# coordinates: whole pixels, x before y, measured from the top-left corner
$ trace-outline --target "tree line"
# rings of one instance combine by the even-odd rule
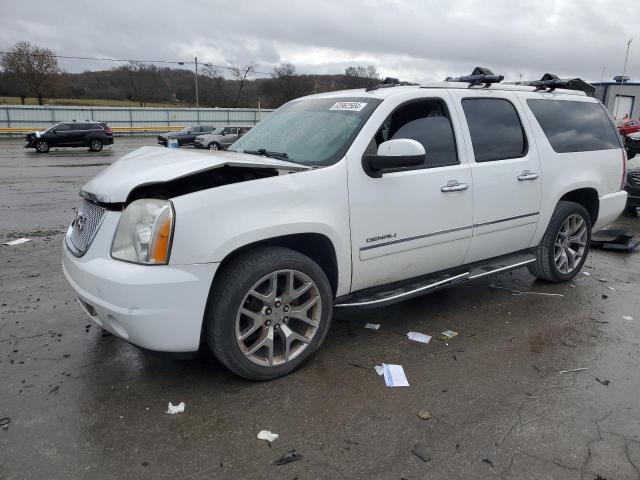
[[[165,103],[169,105],[193,106],[196,102],[194,71],[183,68],[159,67],[150,63],[132,62],[106,70],[71,73],[62,71],[59,67],[55,53],[49,49],[36,46],[26,42],[19,42],[0,55],[0,96],[11,96],[20,97],[23,104],[27,97],[35,97],[41,105],[49,98],[128,100],[136,102],[143,107],[148,103]],[[294,98],[311,94],[343,89],[366,87],[379,81],[379,74],[374,66],[348,66],[343,74],[323,75],[299,74],[293,64],[284,63],[275,66],[269,75],[257,74],[255,64],[230,67],[225,73],[218,67],[202,65],[198,75],[199,106],[204,107],[215,107],[276,108]]]

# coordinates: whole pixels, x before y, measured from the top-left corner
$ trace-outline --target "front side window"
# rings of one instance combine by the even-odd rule
[[[525,155],[527,150],[527,143],[523,128],[517,112],[512,103],[506,99],[490,98],[474,98],[472,99],[463,99],[462,104],[470,133],[476,162],[487,162],[521,157]]]
[[[262,151],[279,153],[278,158],[293,162],[310,166],[325,166],[334,164],[342,158],[360,130],[372,113],[383,100],[367,97],[334,97],[330,98],[313,98],[291,101],[270,114],[233,144],[229,150],[239,152],[255,152]]]
[[[424,99],[403,104],[391,113],[385,120],[367,148],[367,154],[376,154],[378,146],[385,141],[395,139],[414,139],[423,145],[426,155],[424,164],[415,169],[436,167],[459,164],[458,159],[455,138],[448,110],[445,103],[438,99]]]
[[[59,133],[62,132],[67,132],[72,130],[72,125],[68,124],[59,124],[59,125],[55,127],[55,131]]]
[[[600,103],[592,102],[546,99],[528,99],[527,103],[541,127],[555,152],[560,153],[591,151],[622,148],[620,136],[610,120],[604,108]]]

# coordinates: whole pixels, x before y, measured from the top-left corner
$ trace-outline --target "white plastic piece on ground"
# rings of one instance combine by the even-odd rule
[[[583,275],[590,276],[592,275],[588,272],[584,271],[581,272]]]
[[[271,443],[272,442],[276,440],[279,436],[279,435],[266,430],[262,430],[258,433],[257,437],[259,440],[263,440]]]
[[[588,369],[587,367],[582,367],[580,368],[573,369],[569,370],[564,370],[559,372],[559,374],[573,373],[576,372],[584,371]]]
[[[5,241],[4,245],[12,246],[17,245],[31,241],[31,239],[25,238],[24,237],[12,241],[6,242]]]
[[[622,317],[624,320],[628,321],[632,321],[634,320],[632,316],[626,315]]]
[[[384,367],[381,365],[377,365],[374,367],[376,372],[379,376],[382,376],[384,373]]]
[[[433,338],[429,335],[412,331],[407,333],[407,337],[411,340],[418,342],[427,344]]]
[[[365,327],[364,328],[375,330],[377,330],[380,328],[380,324],[366,323]]]
[[[170,402],[169,401],[168,407],[167,414],[172,414],[183,413],[185,408],[185,403],[181,401],[178,405],[174,405]]]
[[[612,291],[615,291],[615,288],[611,286],[608,286],[607,288]]]
[[[450,339],[458,335],[458,333],[454,331],[448,330],[446,330],[441,333],[441,337],[446,339]]]
[[[387,364],[382,364],[384,371],[384,377],[386,386],[391,387],[398,387],[409,386],[407,378],[401,365]]]

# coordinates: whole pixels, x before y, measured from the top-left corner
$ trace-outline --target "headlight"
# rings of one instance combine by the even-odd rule
[[[168,264],[173,231],[174,215],[172,206],[169,201],[156,199],[141,199],[133,202],[125,209],[118,223],[111,251],[112,257],[116,259],[143,264]]]

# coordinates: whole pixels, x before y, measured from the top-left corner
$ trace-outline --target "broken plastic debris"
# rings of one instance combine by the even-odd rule
[[[431,456],[423,445],[419,443],[416,443],[409,451],[425,463],[430,461],[431,460]]]
[[[558,372],[561,374],[578,372],[583,371],[589,369],[586,367],[580,367],[582,368],[578,368],[569,370],[565,370]]]
[[[279,436],[279,435],[266,430],[262,430],[258,433],[257,437],[259,440],[263,440],[268,442],[271,443],[276,440]]]
[[[382,376],[384,373],[384,367],[381,365],[377,365],[374,367],[376,372],[379,376]]]
[[[172,414],[183,413],[185,408],[185,403],[181,401],[178,405],[174,405],[170,402],[169,401],[168,407],[167,414]]]
[[[283,455],[272,464],[277,465],[283,465],[299,460],[303,458],[303,455],[298,452],[295,449],[290,451]]]
[[[612,291],[615,291],[615,288],[611,286],[608,286],[607,288]]]
[[[384,371],[384,377],[386,386],[391,387],[398,387],[409,386],[409,384],[403,369],[402,365],[388,364],[382,364]]]
[[[441,333],[439,338],[444,341],[448,340],[458,335],[458,333],[454,331],[448,330],[446,330]]]
[[[581,272],[583,275],[590,276],[592,275],[588,272],[584,271]]]
[[[428,420],[432,418],[432,416],[431,412],[425,409],[422,409],[418,411],[418,417],[424,420]]]
[[[377,330],[380,328],[380,324],[366,323],[365,327],[364,328],[375,330]]]
[[[491,288],[503,290],[510,292],[515,296],[524,295],[534,295],[553,296],[564,297],[564,294],[550,293],[540,292],[522,291],[498,285],[492,283],[488,286]],[[587,272],[582,272],[585,273]]]
[[[411,340],[418,342],[427,344],[431,340],[432,336],[425,334],[411,331],[407,333],[407,337]]]
[[[22,244],[31,241],[31,239],[23,237],[12,241],[6,242],[5,241],[4,245],[12,246]]]
[[[632,316],[626,315],[621,317],[623,318],[623,319],[627,321],[632,321],[634,320]]]

